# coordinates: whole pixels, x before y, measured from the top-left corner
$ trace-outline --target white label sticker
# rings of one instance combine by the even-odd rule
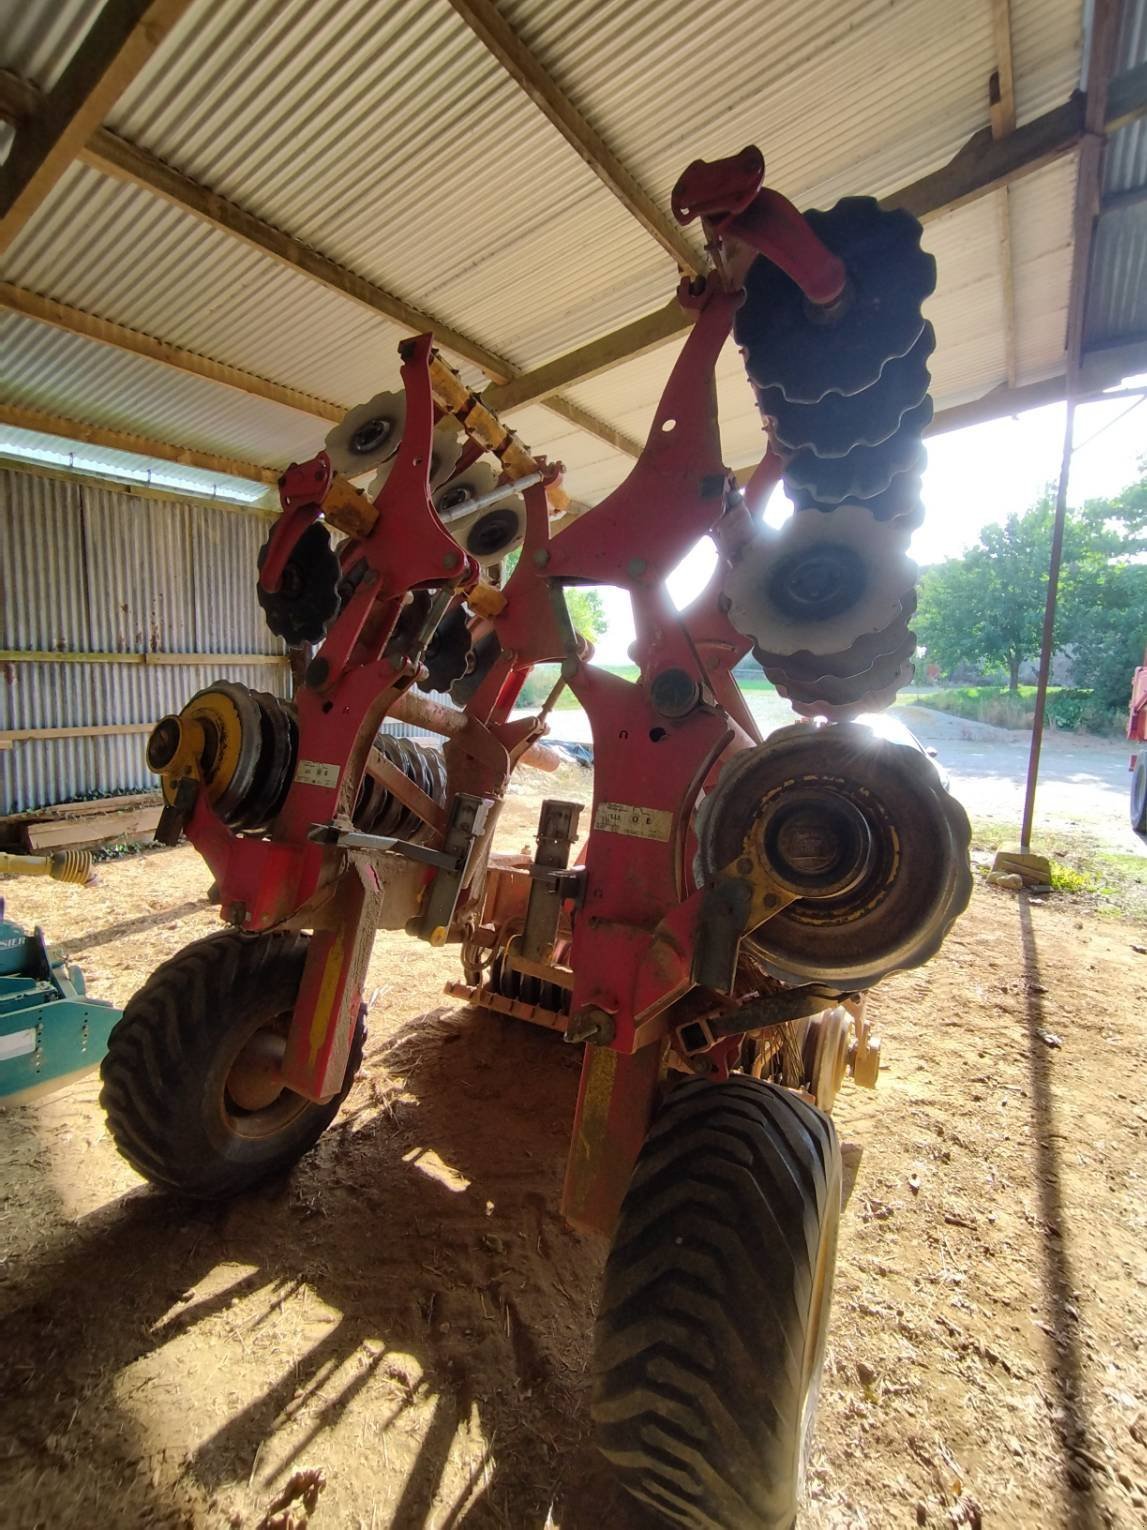
[[[7,1060],[32,1053],[36,1050],[36,1029],[32,1028],[0,1036],[0,1061]]]
[[[673,814],[666,810],[649,809],[625,804],[600,803],[596,810],[594,820],[594,829],[630,836],[666,842],[672,837]]]
[[[339,767],[335,764],[309,760],[300,760],[297,767],[295,779],[302,784],[326,787],[336,787],[339,777]]]

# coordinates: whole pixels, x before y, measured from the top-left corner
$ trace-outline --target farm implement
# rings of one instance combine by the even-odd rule
[[[914,218],[859,197],[804,215],[764,183],[764,159],[752,148],[725,161],[692,163],[672,193],[676,219],[701,223],[711,267],[677,292],[693,319],[634,467],[614,493],[584,512],[565,495],[561,466],[533,456],[421,335],[400,345],[402,388],[352,410],[313,460],[291,465],[280,480],[281,514],[259,559],[258,596],[272,630],[306,651],[303,677],[291,701],[217,681],[157,725],[147,747],[166,799],[159,838],[188,838],[211,867],[228,928],[165,962],[125,1009],[104,1062],[104,1102],[119,1149],[153,1183],[203,1198],[237,1193],[295,1161],[333,1118],[362,1057],[367,960],[378,928],[461,949],[462,975],[449,991],[475,1005],[552,1029],[585,1051],[562,1204],[569,1220],[612,1238],[595,1332],[592,1406],[599,1442],[628,1488],[668,1521],[697,1526],[791,1526],[824,1352],[841,1198],[841,1153],[828,1110],[846,1074],[874,1084],[879,1058],[864,997],[881,978],[930,958],[970,896],[967,819],[922,751],[881,739],[855,718],[888,705],[912,671],[915,570],[906,548],[918,522],[933,331],[921,315],[936,275]],[[588,713],[595,747],[593,804],[544,803],[533,857],[491,853],[498,815],[513,768],[541,738],[562,685]],[[714,371],[731,334],[740,348],[768,435],[765,455],[744,488],[722,462]],[[635,681],[605,671],[570,620],[564,591],[580,585],[617,585],[633,604]],[[402,697],[416,689],[450,693],[458,716],[441,750],[379,731]],[[795,713],[793,724],[763,738],[732,671],[752,654]],[[665,577],[707,536],[719,555],[710,585],[681,611],[668,597]],[[561,666],[554,692],[536,714],[517,706],[525,679],[542,663]],[[777,530],[758,509],[779,482],[796,508]]]

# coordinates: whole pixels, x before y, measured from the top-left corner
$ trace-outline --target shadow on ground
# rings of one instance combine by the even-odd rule
[[[353,1093],[347,1112],[289,1178],[224,1206],[202,1206],[142,1188],[82,1220],[61,1248],[7,1278],[8,1315],[0,1325],[9,1399],[0,1406],[0,1436],[15,1442],[10,1460],[37,1489],[18,1523],[95,1524],[111,1481],[119,1498],[117,1524],[188,1524],[177,1489],[159,1496],[140,1475],[131,1411],[122,1409],[122,1372],[244,1295],[258,1294],[268,1316],[305,1286],[340,1316],[326,1335],[203,1439],[181,1471],[206,1497],[229,1484],[257,1481],[266,1500],[295,1467],[322,1456],[323,1440],[355,1398],[377,1386],[386,1430],[408,1422],[410,1408],[434,1410],[403,1482],[390,1481],[390,1505],[379,1525],[424,1526],[457,1430],[476,1403],[491,1456],[475,1468],[475,1491],[444,1525],[541,1527],[550,1513],[563,1530],[636,1530],[650,1523],[622,1494],[591,1445],[588,1416],[588,1320],[605,1249],[565,1228],[556,1212],[579,1058],[555,1039],[490,1017],[440,1009],[417,1019],[372,1059],[387,1071]],[[389,1366],[395,1355],[414,1357],[422,1377],[397,1407]],[[251,1272],[207,1296],[194,1294],[220,1265],[251,1265]],[[303,1409],[308,1426],[287,1452],[274,1449],[275,1437]],[[385,1462],[366,1459],[360,1473],[382,1483]],[[243,1371],[245,1345],[221,1361]]]

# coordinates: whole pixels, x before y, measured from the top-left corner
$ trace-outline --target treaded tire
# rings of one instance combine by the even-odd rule
[[[721,1085],[693,1079],[674,1089],[645,1142],[623,1205],[607,1264],[594,1344],[592,1411],[600,1448],[617,1469],[626,1488],[669,1522],[704,1530],[787,1530],[794,1524],[803,1462],[823,1361],[841,1204],[841,1165],[838,1139],[829,1118],[780,1086],[738,1076]]]
[[[118,1150],[141,1175],[156,1185],[206,1200],[231,1196],[290,1166],[312,1146],[337,1113],[361,1062],[365,1031],[360,1017],[356,1028],[343,1087],[336,1097],[320,1105],[286,1091],[262,1113],[243,1112],[228,1098],[226,1082],[236,1055],[255,1031],[280,1025],[293,1008],[306,958],[307,936],[291,933],[250,934],[226,930],[188,946],[158,968],[130,1001],[111,1034],[101,1070],[101,1103]]]
[[[1133,775],[1130,794],[1130,821],[1132,829],[1139,834],[1147,833],[1147,747],[1138,754],[1135,771]]]

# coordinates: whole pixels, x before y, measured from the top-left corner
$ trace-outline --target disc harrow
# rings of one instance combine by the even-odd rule
[[[571,1223],[616,1235],[594,1351],[593,1407],[600,1442],[635,1493],[681,1524],[795,1524],[798,1471],[821,1367],[841,1198],[839,1146],[827,1113],[846,1074],[874,1084],[880,1048],[863,1017],[868,987],[931,956],[970,897],[969,823],[924,752],[849,719],[888,704],[912,670],[916,570],[907,549],[919,517],[932,333],[921,312],[936,275],[913,218],[860,197],[805,216],[763,182],[765,158],[753,147],[718,163],[693,162],[673,189],[672,212],[683,225],[700,217],[712,267],[678,289],[692,319],[631,474],[588,512],[569,502],[558,465],[534,456],[421,335],[400,344],[402,386],[349,411],[314,458],[288,466],[278,483],[282,512],[260,557],[259,598],[272,630],[293,644],[313,644],[290,701],[219,680],[154,729],[147,756],[163,782],[162,842],[187,835],[211,866],[229,931],[172,960],[132,1002],[105,1072],[112,1130],[127,1156],[160,1183],[228,1194],[291,1166],[337,1111],[361,1059],[372,943],[378,927],[461,949],[463,982],[447,985],[455,999],[556,1033],[585,1050],[562,1204]],[[498,817],[518,761],[553,762],[536,746],[561,686],[586,710],[593,736],[593,804],[546,798],[532,851],[494,851]],[[771,440],[754,485],[782,480],[798,508],[779,530],[754,517],[721,453],[714,373],[734,326]],[[631,598],[634,679],[595,666],[566,591],[603,583]],[[763,740],[734,670],[750,650],[802,720]],[[711,584],[683,611],[668,598],[667,577],[708,537],[719,551]],[[445,734],[442,751],[386,731],[398,710]],[[542,664],[561,674],[538,714],[521,704],[525,681]],[[258,1139],[232,1128],[227,1099],[260,1116]],[[139,1055],[149,1058],[142,1109],[128,1086]],[[408,694],[417,686],[451,694],[453,709]]]
[[[847,268],[848,279],[835,303],[814,305],[779,267],[758,259],[751,268],[736,333],[795,515],[777,536],[761,525],[728,569],[724,590],[732,625],[749,638],[766,674],[798,714],[841,720],[889,705],[912,675],[915,640],[906,623],[915,608],[915,566],[905,557],[906,540],[922,520],[923,433],[932,419],[928,363],[936,338],[920,307],[935,285],[935,263],[920,248],[920,225],[905,212],[884,210],[872,199],[848,198],[827,212],[810,212],[806,220]]]

